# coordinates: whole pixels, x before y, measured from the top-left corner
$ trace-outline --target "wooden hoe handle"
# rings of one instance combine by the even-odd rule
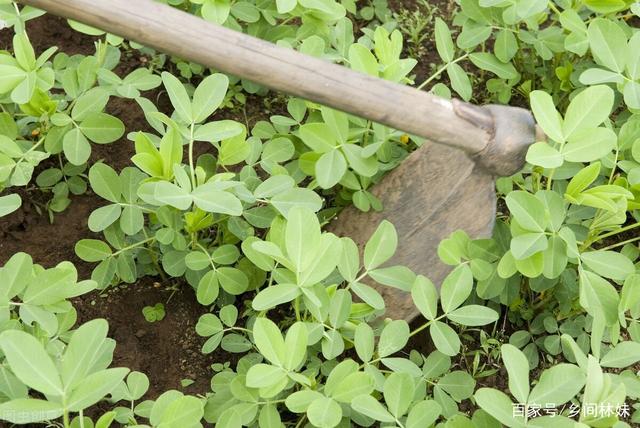
[[[313,57],[216,25],[177,9],[151,0],[19,0],[24,3],[63,17],[72,19],[181,58],[233,75],[245,78],[270,88],[325,105],[437,142],[462,149],[496,175],[508,175],[517,171],[522,165],[527,147],[535,141],[535,123],[530,113],[522,108],[497,106],[479,107],[457,100],[450,101],[411,87],[383,80]]]

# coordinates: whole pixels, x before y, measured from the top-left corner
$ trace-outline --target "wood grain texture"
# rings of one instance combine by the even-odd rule
[[[496,206],[493,177],[478,168],[474,162],[458,150],[434,144],[427,144],[412,154],[397,168],[391,172],[374,188],[373,193],[382,201],[384,208],[382,212],[364,213],[353,207],[346,208],[329,226],[328,230],[338,235],[352,237],[362,251],[366,242],[382,220],[386,219],[395,225],[398,235],[398,250],[392,259],[383,266],[403,265],[431,279],[438,287],[451,268],[440,261],[436,252],[439,242],[460,228],[475,238],[490,237],[494,223]],[[394,288],[368,283],[380,292],[385,300],[387,311],[385,316],[395,319],[405,319],[409,321],[416,317],[419,313],[413,304],[409,293]]]
[[[49,11],[54,14],[79,21],[167,53],[234,75],[251,80],[267,87],[338,109],[439,143],[457,147],[473,154],[481,152],[490,141],[491,132],[457,115],[450,101],[416,89],[377,78],[252,37],[205,21],[199,18],[152,0],[20,0],[20,2]],[[475,109],[484,122],[491,123],[492,118],[489,112],[469,104],[469,109]]]

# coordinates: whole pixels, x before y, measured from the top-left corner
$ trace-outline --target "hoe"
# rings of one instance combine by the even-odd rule
[[[344,111],[426,139],[425,143],[378,183],[372,191],[383,203],[383,211],[374,213],[363,213],[352,207],[345,209],[328,227],[338,235],[349,236],[362,246],[384,218],[395,224],[401,245],[389,264],[401,264],[427,276],[438,285],[450,269],[440,262],[436,252],[439,242],[455,230],[462,229],[473,237],[490,237],[495,219],[496,202],[494,177],[511,175],[521,169],[528,146],[544,138],[529,111],[520,108],[494,105],[480,107],[457,100],[450,101],[419,90],[373,77],[215,25],[166,5],[150,0],[20,0],[24,3],[66,18],[75,20],[178,57],[233,75],[251,80],[266,87]],[[388,317],[411,320],[418,314],[408,293],[388,287],[378,289],[385,299]]]

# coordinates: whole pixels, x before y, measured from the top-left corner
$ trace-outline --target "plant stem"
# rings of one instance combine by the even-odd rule
[[[191,122],[190,135],[188,153],[189,158],[190,172],[192,184],[193,189],[195,189],[197,185],[195,174],[194,159],[193,151],[194,143],[194,129],[195,123]]]
[[[640,222],[639,222],[620,228],[620,229],[597,236],[596,238],[591,240],[587,240],[583,245],[583,249],[587,248],[594,243],[606,238],[612,236],[622,233],[640,226]]]
[[[610,245],[606,247],[599,249],[599,251],[603,251],[626,245],[626,244],[631,243],[636,241],[640,241],[640,237],[635,237],[630,239]]]
[[[445,71],[450,64],[453,64],[458,62],[468,57],[468,52],[460,57],[446,64],[439,69],[432,75],[426,80],[417,87],[417,89],[422,89],[436,78]]]
[[[120,254],[131,249],[141,246],[151,241],[155,240],[155,237],[151,237],[141,241],[123,248],[113,253],[112,256],[115,256]]]

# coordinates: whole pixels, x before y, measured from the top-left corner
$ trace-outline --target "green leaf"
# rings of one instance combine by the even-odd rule
[[[468,101],[471,99],[472,93],[472,88],[470,80],[467,74],[463,68],[456,63],[452,63],[447,66],[447,74],[451,83],[452,88],[463,100]]]
[[[589,268],[599,275],[616,280],[624,280],[629,275],[635,273],[635,267],[632,261],[622,254],[614,251],[590,251],[581,254],[581,259],[585,264]]]
[[[406,428],[422,428],[431,426],[438,418],[441,414],[442,408],[435,400],[424,400],[415,404],[411,409],[408,415],[405,425]]]
[[[501,345],[502,358],[509,376],[509,390],[513,396],[517,399],[519,403],[527,403],[529,392],[529,363],[527,357],[519,349],[512,345],[508,344]]]
[[[452,356],[457,355],[460,349],[460,340],[456,332],[446,324],[439,321],[434,321],[430,327],[430,334],[436,348],[445,355]]]
[[[603,69],[595,68],[585,70],[581,75],[579,79],[582,84],[589,85],[593,85],[607,83],[623,83],[625,79],[623,75]]]
[[[596,162],[589,165],[578,172],[570,181],[568,185],[566,190],[566,194],[575,198],[583,191],[589,187],[597,178],[600,172],[601,166],[600,162]]]
[[[308,331],[306,325],[302,322],[296,322],[288,329],[285,339],[284,346],[286,350],[283,362],[283,367],[288,370],[295,370],[304,362],[308,341]]]
[[[412,287],[411,292],[412,299],[415,305],[426,319],[431,321],[435,319],[437,316],[438,293],[433,283],[427,278],[421,275],[418,275]]]
[[[75,246],[75,253],[83,260],[89,262],[98,262],[107,259],[112,253],[111,248],[103,241],[92,239],[84,239],[77,242]]]
[[[359,323],[355,330],[354,339],[355,350],[358,356],[363,362],[369,362],[372,358],[374,350],[375,343],[374,342],[374,333],[372,328],[366,323]]]
[[[544,207],[541,202],[533,195],[525,191],[513,191],[506,196],[505,200],[510,212],[521,227],[532,232],[544,232],[547,225],[547,221]]]
[[[239,295],[243,293],[247,290],[249,283],[248,276],[240,269],[229,267],[221,267],[217,269],[217,274],[219,282],[223,289],[228,293],[232,295]]]
[[[137,400],[141,398],[148,390],[150,385],[149,379],[144,373],[133,371],[127,376],[126,383],[130,398],[133,400]]]
[[[136,234],[141,231],[144,226],[144,215],[141,208],[134,206],[125,206],[122,211],[120,219],[120,226],[122,231],[127,235],[131,236]]]
[[[407,267],[399,265],[377,269],[368,272],[369,276],[377,282],[381,284],[393,287],[407,292],[411,291],[412,286],[417,276]]]
[[[329,127],[331,129],[332,133],[337,141],[342,144],[346,143],[349,137],[349,121],[346,113],[333,109],[322,106],[321,109],[321,114],[324,121]]]
[[[634,81],[630,81],[625,84],[623,92],[624,96],[624,100],[628,107],[632,109],[640,109],[640,83]]]
[[[480,388],[474,395],[477,404],[494,418],[509,427],[516,428],[525,427],[524,419],[520,416],[516,417],[514,414],[514,404],[507,395],[500,391],[489,388]]]
[[[92,166],[89,172],[89,181],[93,191],[99,196],[111,202],[118,203],[120,200],[122,193],[122,186],[118,174],[109,166],[103,163],[97,163]]]
[[[458,402],[470,398],[474,391],[476,383],[473,377],[468,372],[457,370],[447,374],[438,380],[437,386],[439,387],[449,394]]]
[[[324,189],[328,189],[336,185],[343,177],[347,169],[347,163],[340,150],[335,149],[325,153],[320,157],[315,166],[317,182]]]
[[[25,71],[18,67],[11,65],[0,64],[0,93],[8,93],[12,91],[16,86],[26,78],[27,74]]]
[[[510,62],[506,63],[502,62],[491,53],[483,52],[469,54],[469,58],[474,65],[481,69],[489,71],[495,74],[502,79],[512,79],[518,77],[518,73],[514,66]]]
[[[276,5],[278,13],[283,14],[289,13],[290,12],[295,8],[297,4],[297,0],[276,0]]]
[[[257,318],[253,326],[253,337],[257,347],[261,354],[271,362],[277,365],[282,365],[287,351],[283,337],[275,323],[266,318]]]
[[[620,296],[619,311],[623,313],[630,309],[634,308],[640,301],[640,274],[632,274],[627,277],[622,288]],[[2,278],[2,274],[0,270],[0,279]]]
[[[197,334],[204,337],[212,336],[223,331],[223,326],[220,320],[215,315],[210,313],[206,313],[200,317],[196,325],[195,329]]]
[[[382,358],[390,355],[402,349],[406,344],[408,342],[410,331],[409,327],[406,321],[402,320],[395,320],[388,323],[384,328],[381,333],[378,345],[378,355]]]
[[[341,328],[349,318],[352,304],[352,300],[351,293],[346,290],[336,290],[335,294],[331,298],[329,310],[329,323],[335,328]]]
[[[306,411],[311,403],[317,399],[324,396],[319,392],[307,389],[299,390],[288,395],[285,401],[286,407],[291,411],[295,413],[302,413]]]
[[[567,161],[574,162],[591,162],[607,156],[611,151],[615,149],[617,141],[617,135],[612,130],[602,127],[596,128],[583,128],[573,133],[568,142],[562,149],[562,154]]]
[[[19,65],[24,69],[29,71],[31,70],[35,70],[36,66],[36,59],[35,55],[34,50],[28,38],[27,34],[23,32],[14,35],[13,40],[14,55]]]
[[[181,82],[174,76],[170,73],[164,71],[162,74],[162,79],[172,104],[179,117],[185,122],[190,124],[190,123],[194,122],[191,102],[185,89]]]
[[[391,258],[395,252],[397,247],[397,234],[395,228],[390,222],[383,220],[365,245],[364,256],[364,265],[367,270],[374,269],[382,264]]]
[[[606,67],[613,71],[620,73],[624,71],[628,56],[627,51],[627,38],[621,27],[613,20],[601,18],[596,18],[589,24],[588,31],[588,37],[590,48],[596,62],[597,63]]]
[[[63,149],[67,160],[74,165],[82,165],[88,160],[91,153],[91,145],[79,128],[74,128],[65,134],[63,140]]]
[[[321,242],[320,225],[316,215],[313,211],[303,207],[294,207],[289,212],[286,226],[285,237],[285,244],[288,257],[296,268],[296,273],[303,272],[309,268],[314,261],[320,247]]]
[[[6,215],[10,214],[15,211],[21,206],[22,202],[21,197],[17,194],[9,194],[11,195],[0,196],[0,217],[6,216]]]
[[[217,73],[206,77],[198,86],[194,93],[191,108],[193,122],[200,123],[209,117],[222,103],[226,95],[227,89],[229,84],[229,80],[227,76],[222,74]]]
[[[307,416],[309,420],[315,427],[322,428],[332,428],[338,425],[342,417],[342,410],[339,404],[333,399],[326,397],[318,398],[311,403],[307,410]]]
[[[378,163],[376,157],[372,155],[367,157],[365,154],[365,150],[360,146],[356,144],[346,144],[342,146],[342,151],[347,160],[349,165],[353,170],[356,173],[365,177],[373,177],[378,171]]]
[[[514,57],[518,50],[518,43],[516,37],[513,32],[505,29],[499,31],[496,37],[494,47],[494,52],[499,61],[503,63],[507,63]]]
[[[447,314],[447,318],[456,323],[467,326],[482,326],[498,321],[499,315],[494,309],[479,305],[468,305],[457,309]]]
[[[479,25],[465,25],[459,35],[456,41],[459,48],[466,50],[471,50],[471,49],[487,40],[492,35],[492,27],[487,25]]]
[[[359,43],[355,43],[350,46],[348,54],[349,62],[352,69],[378,78],[378,63],[375,57],[367,47]]]
[[[164,410],[156,426],[161,427],[198,427],[204,414],[203,402],[199,398],[192,396],[183,396],[171,402]],[[157,405],[159,400],[155,401]]]
[[[367,394],[359,396],[353,399],[350,406],[356,411],[373,419],[378,421],[390,423],[395,422],[395,419],[380,402],[370,395]]]
[[[191,194],[194,204],[203,211],[222,214],[226,214],[232,216],[238,216],[242,215],[243,209],[240,200],[234,195],[229,192],[214,189],[216,182],[211,182],[196,188]]]
[[[306,145],[314,151],[318,153],[325,153],[335,149],[336,143],[335,139],[332,138],[333,134],[329,126],[323,123],[308,123],[299,127],[299,136]]]
[[[168,181],[160,181],[155,183],[153,196],[158,201],[163,204],[169,205],[180,210],[187,210],[191,205],[193,201],[193,197],[188,192],[188,191]],[[140,196],[140,191],[138,193]]]
[[[408,409],[413,399],[415,388],[414,382],[410,375],[403,373],[393,373],[388,376],[384,384],[383,390],[383,394],[389,410],[395,417],[397,419],[404,415]]]
[[[567,109],[563,126],[563,135],[566,139],[570,139],[577,131],[587,128],[593,128],[598,126],[606,120],[611,112],[614,102],[614,93],[612,89],[607,86],[601,85],[588,87],[573,98]]]
[[[337,401],[348,404],[355,398],[360,395],[369,394],[374,390],[375,384],[373,377],[367,373],[363,372],[354,372],[343,378],[331,392],[330,397]]]
[[[605,354],[600,363],[602,367],[619,368],[619,369],[629,367],[640,361],[640,343],[631,341],[625,341],[620,343],[619,343]]]
[[[252,306],[254,310],[261,311],[271,309],[281,304],[290,302],[301,294],[300,288],[295,284],[279,284],[266,288],[260,291],[252,301]]]
[[[203,18],[211,22],[221,25],[225,23],[228,19],[231,8],[231,4],[229,0],[209,0],[204,2],[201,11]]]
[[[9,366],[18,379],[31,388],[48,395],[59,396],[63,395],[63,388],[61,380],[56,367],[43,346],[36,338],[22,331],[16,330],[7,330],[0,335],[0,346],[4,353]]]
[[[120,205],[116,204],[112,204],[99,208],[93,211],[90,215],[88,221],[88,225],[89,229],[93,232],[99,232],[104,230],[112,224],[117,221],[121,214],[122,209]]]
[[[568,259],[567,252],[567,245],[561,237],[554,235],[549,238],[548,242],[549,244],[544,253],[544,268],[543,273],[545,277],[551,279],[559,277],[563,272],[567,266]]]
[[[12,298],[21,292],[33,277],[33,262],[31,256],[23,252],[19,252],[11,256],[2,268],[0,268],[0,296],[4,296],[9,299]]]
[[[0,404],[0,415],[2,415],[2,419],[15,424],[28,424],[38,422],[45,422],[59,418],[63,413],[62,405],[58,403],[39,399],[16,399]]]
[[[91,113],[101,112],[107,104],[109,100],[109,93],[101,88],[97,87],[88,91],[79,97],[76,101],[71,112],[71,115],[74,121],[79,122],[84,120]]]
[[[110,368],[91,374],[80,380],[76,387],[72,391],[67,404],[69,410],[75,412],[85,409],[93,405],[110,393],[120,384],[129,371],[127,368]]]
[[[245,161],[251,152],[251,147],[246,138],[246,132],[244,128],[241,133],[233,137],[222,140],[218,156],[218,164],[227,166],[230,165],[234,165],[239,163]]]
[[[627,53],[628,55],[626,67],[628,75],[631,79],[636,80],[640,79],[640,57],[633,53],[640,51],[640,35],[636,31],[629,41]]]
[[[346,281],[353,282],[356,278],[357,274],[360,268],[360,257],[358,247],[352,239],[345,237],[340,239],[343,247],[342,254],[337,266],[340,273]]]
[[[314,212],[319,211],[322,206],[322,200],[318,194],[311,190],[302,188],[294,188],[279,194],[271,198],[271,203],[283,216],[287,217],[290,209],[295,206],[305,207]]]
[[[545,168],[559,168],[563,163],[563,157],[560,152],[546,142],[538,142],[530,146],[526,156],[526,161],[533,165],[541,166]]]
[[[516,260],[523,260],[528,258],[535,254],[545,250],[548,246],[548,242],[545,234],[536,232],[537,233],[526,233],[516,236],[511,240],[510,249],[513,256]]]
[[[232,120],[221,120],[217,121],[208,122],[196,128],[194,135],[194,139],[198,141],[202,141],[215,142],[232,138],[242,134],[245,130],[245,126],[240,123]]]
[[[580,304],[591,316],[600,318],[606,320],[606,325],[612,325],[617,322],[618,316],[619,296],[616,289],[609,282],[597,275],[581,268],[579,272],[580,300]]]
[[[198,284],[196,296],[199,303],[203,305],[207,306],[211,304],[215,301],[218,296],[219,292],[219,284],[217,274],[215,271],[211,270],[206,273],[200,280]]]
[[[451,62],[454,58],[455,52],[455,47],[451,35],[451,33],[447,25],[441,18],[437,17],[435,21],[435,30],[434,30],[436,46],[438,53],[443,61],[447,63]]]
[[[473,276],[468,265],[460,265],[447,275],[442,284],[440,291],[441,295],[440,299],[442,308],[445,313],[449,313],[457,308],[468,298],[471,293],[473,285]]]
[[[91,113],[88,117],[81,122],[79,128],[87,139],[93,142],[100,144],[106,144],[116,141],[124,135],[125,129],[123,122],[119,119],[106,113]]]
[[[561,405],[573,398],[583,388],[586,378],[584,372],[576,365],[562,363],[543,371],[538,382],[534,387],[529,396],[528,403],[553,403],[556,405]]]
[[[555,141],[561,143],[565,141],[562,129],[562,119],[555,107],[552,97],[547,92],[539,90],[530,92],[530,100],[533,113],[537,122],[542,128],[546,135]],[[541,145],[545,143],[537,143]]]

